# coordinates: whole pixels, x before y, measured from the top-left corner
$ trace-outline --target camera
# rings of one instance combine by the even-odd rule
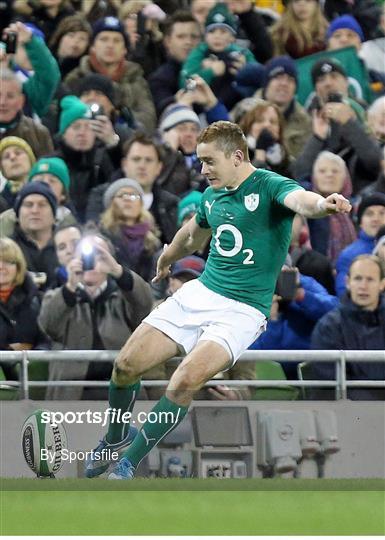
[[[319,112],[322,108],[322,103],[319,97],[316,94],[312,100],[310,105],[309,108],[309,112],[315,111],[314,110]]]
[[[83,269],[83,271],[86,271],[93,270],[95,266],[95,261],[94,248],[90,242],[85,240],[81,244],[81,258]]]
[[[282,270],[279,275],[277,281],[276,285],[275,294],[279,296],[284,300],[288,300],[289,301],[293,300],[296,294],[298,285],[297,284],[297,271],[294,269],[290,269],[286,270]]]
[[[193,79],[189,78],[190,79],[187,79],[185,87],[187,92],[188,91],[191,92],[196,90],[197,86],[197,82]]]
[[[143,13],[142,11],[139,11],[137,15],[137,28],[136,30],[138,35],[142,36],[145,34],[146,30],[146,17]]]
[[[5,52],[8,54],[13,54],[16,52],[17,46],[17,33],[13,32],[8,32],[3,34],[2,40],[5,45]]]
[[[92,119],[96,119],[99,116],[104,115],[104,110],[102,106],[96,103],[92,103],[91,105],[90,103],[91,117]]]
[[[239,51],[233,51],[229,52],[230,61],[238,60],[242,55],[243,54]]]
[[[342,94],[338,93],[330,93],[329,95],[328,93],[327,100],[325,100],[329,103],[339,103],[343,102],[343,98]]]

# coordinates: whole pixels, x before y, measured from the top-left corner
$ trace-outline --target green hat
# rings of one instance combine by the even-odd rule
[[[200,205],[202,197],[202,193],[197,191],[192,191],[178,202],[178,226],[181,225],[185,217],[192,213],[196,213]]]
[[[205,24],[206,32],[210,32],[216,28],[221,27],[228,29],[234,36],[236,34],[237,26],[236,19],[230,11],[226,3],[217,3],[209,12],[207,16]]]
[[[43,158],[37,161],[31,170],[28,179],[29,182],[37,175],[49,173],[58,178],[58,179],[63,185],[66,192],[68,192],[70,184],[70,180],[69,171],[65,162],[61,158],[57,157],[49,157],[47,158]]]
[[[91,119],[92,116],[90,107],[84,103],[77,97],[73,95],[69,95],[64,97],[61,101],[60,105],[62,110],[61,110],[59,126],[59,133],[63,134],[70,125],[74,122],[80,119]]]

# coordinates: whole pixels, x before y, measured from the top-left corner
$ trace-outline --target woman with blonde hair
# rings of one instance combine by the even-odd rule
[[[256,105],[247,111],[238,122],[246,137],[248,145],[250,158],[255,167],[269,169],[285,176],[290,176],[290,165],[292,160],[283,141],[284,119],[280,109],[274,104],[261,99],[256,102]]]
[[[48,348],[48,340],[39,327],[37,321],[40,309],[40,301],[37,289],[28,273],[25,258],[19,246],[11,238],[0,238],[0,350],[26,350],[40,348]],[[0,363],[4,373],[7,379],[16,379],[18,375],[15,368],[12,364]]]
[[[134,180],[126,178],[121,178],[110,185],[104,194],[103,201],[106,209],[101,216],[100,223],[103,233],[110,239],[116,250],[116,257],[119,263],[136,272],[146,281],[150,281],[155,274],[155,269],[158,251],[160,247],[159,233],[152,214],[144,208],[143,201],[144,193],[139,183]]]
[[[286,9],[277,23],[272,26],[270,30],[274,48],[274,56],[288,54],[294,59],[299,58],[325,50],[326,46],[326,32],[329,24],[323,14],[318,0],[285,0]]]

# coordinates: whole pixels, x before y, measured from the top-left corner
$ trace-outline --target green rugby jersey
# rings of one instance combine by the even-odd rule
[[[211,228],[212,234],[209,256],[203,274],[198,278],[207,288],[224,296],[253,306],[269,317],[271,304],[277,278],[288,252],[294,213],[283,205],[284,198],[291,191],[302,189],[297,182],[263,169],[256,169],[237,189],[233,190],[207,188],[204,193],[196,217],[197,224],[203,228]]]

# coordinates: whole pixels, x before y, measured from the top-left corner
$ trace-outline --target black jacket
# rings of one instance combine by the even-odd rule
[[[379,307],[373,311],[364,310],[355,305],[347,295],[339,307],[331,311],[319,320],[312,334],[311,345],[312,349],[361,350],[365,356],[365,350],[385,350],[385,297],[381,297]],[[385,380],[385,364],[374,362],[366,363],[353,362],[346,365],[347,379],[358,380]],[[313,368],[314,378],[329,380],[335,377],[335,363],[314,363]],[[350,389],[347,396],[353,399],[365,399],[362,389]],[[370,399],[370,394],[378,395],[379,388],[365,391]]]
[[[78,220],[84,223],[88,197],[92,188],[101,184],[109,181],[113,170],[113,166],[107,151],[104,147],[100,147],[96,145],[90,150],[86,152],[82,151],[77,151],[67,146],[61,137],[57,142],[55,155],[62,158],[66,163],[69,169],[70,175],[70,198],[76,210]]]
[[[181,70],[182,64],[175,59],[169,58],[169,60],[163,64],[153,73],[149,76],[148,81],[158,117],[159,117],[165,108],[175,100],[174,96],[179,89],[179,75]]]
[[[50,241],[41,251],[34,242],[28,239],[24,232],[21,229],[19,225],[16,225],[14,233],[11,237],[19,246],[23,253],[27,263],[27,268],[30,272],[37,273],[46,273],[46,283],[40,287],[41,291],[56,286],[56,268],[59,264],[57,259],[56,252],[53,241]]]
[[[32,349],[44,349],[49,348],[49,340],[40,329],[37,322],[40,309],[40,301],[37,288],[33,283],[30,276],[27,273],[24,281],[21,285],[16,286],[6,303],[0,302],[0,350],[8,350],[10,344],[21,343],[30,344]],[[12,364],[4,363],[2,366],[4,373],[8,379],[13,379],[17,378],[17,373]]]

